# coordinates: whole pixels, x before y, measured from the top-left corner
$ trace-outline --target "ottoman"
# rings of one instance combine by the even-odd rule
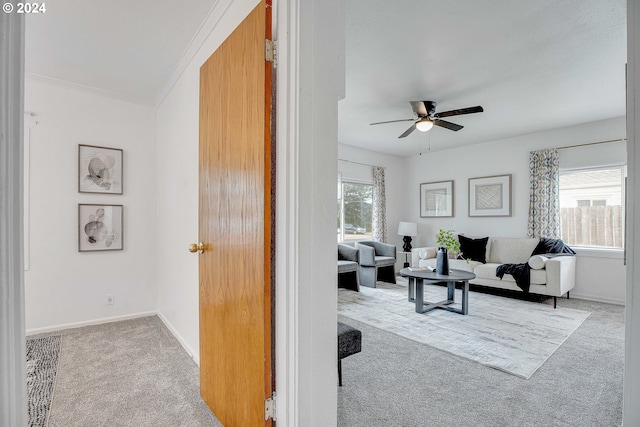
[[[342,373],[341,360],[348,356],[361,352],[361,345],[362,335],[361,331],[354,328],[341,322],[338,322],[338,364],[339,386],[342,386]]]

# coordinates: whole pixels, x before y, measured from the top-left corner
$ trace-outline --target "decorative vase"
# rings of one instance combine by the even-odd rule
[[[437,274],[448,275],[449,271],[447,249],[443,247],[440,247],[437,254],[436,272]]]

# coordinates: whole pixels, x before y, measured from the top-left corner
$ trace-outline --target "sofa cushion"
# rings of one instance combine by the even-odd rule
[[[457,235],[460,243],[460,249],[462,258],[480,262],[485,264],[486,260],[486,249],[487,243],[489,239],[488,237],[476,239],[469,238],[462,235]]]
[[[489,263],[506,264],[510,264],[527,263],[533,251],[536,247],[539,241],[539,238],[492,238],[490,255],[488,261]]]
[[[550,258],[540,255],[535,255],[530,257],[528,263],[531,268],[532,269],[536,270],[540,270],[544,268],[546,263],[546,261]]]
[[[358,263],[356,262],[344,260],[338,260],[337,262],[338,274],[342,273],[356,271],[358,270]]]
[[[475,267],[473,271],[477,278],[484,279],[501,280],[496,274],[496,268],[501,264],[493,263],[487,263],[485,264],[480,264]],[[530,270],[530,284],[545,285],[547,280],[546,270]],[[506,281],[515,282],[513,276],[509,274],[505,274],[502,280]]]
[[[393,257],[379,256],[375,256],[375,265],[379,267],[382,266],[395,265],[396,259]]]
[[[422,248],[418,251],[418,255],[420,259],[423,259],[436,258],[437,254],[437,253],[435,248]]]
[[[478,266],[483,264],[477,261],[470,261],[455,259],[449,259],[449,268],[452,269],[462,270],[470,272],[474,272],[474,269]],[[429,259],[420,259],[418,267],[430,267],[435,268],[437,263],[437,258],[431,258]]]

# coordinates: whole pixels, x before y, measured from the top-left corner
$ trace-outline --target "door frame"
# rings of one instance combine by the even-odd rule
[[[0,17],[0,63],[10,65],[6,67],[0,67],[0,85],[3,95],[0,99],[0,132],[4,133],[5,139],[0,139],[0,170],[9,172],[0,174],[0,204],[5,208],[0,213],[0,257],[0,326],[0,367],[0,425],[27,425],[26,376],[25,305],[23,271],[23,144],[24,80],[24,15],[2,13]]]
[[[274,35],[277,47],[276,189],[276,342],[277,426],[321,426],[337,424],[337,269],[335,259],[326,255],[336,251],[335,234],[323,231],[335,228],[337,189],[333,180],[337,174],[337,93],[338,43],[335,28],[338,21],[339,2],[284,0],[274,0]]]

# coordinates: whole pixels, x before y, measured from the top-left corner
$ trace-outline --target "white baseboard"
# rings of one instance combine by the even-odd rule
[[[618,305],[625,306],[625,301],[613,298],[609,298],[596,295],[585,294],[577,292],[574,292],[574,290],[570,290],[570,298],[573,299],[573,298],[590,301],[597,302],[612,304]]]
[[[187,344],[186,340],[182,337],[168,320],[160,312],[156,312],[158,316],[165,325],[182,346],[184,349],[194,361],[196,365],[200,366],[199,361],[199,351],[196,351]]]
[[[133,319],[152,316],[158,316],[163,323],[199,367],[199,352],[192,349],[172,325],[160,312],[154,311],[150,311],[148,312],[144,312],[126,315],[103,318],[86,321],[71,323],[57,325],[40,328],[35,328],[26,330],[26,336],[30,336],[45,333],[55,332],[83,327]]]
[[[151,311],[145,312],[97,319],[86,321],[50,326],[41,328],[27,329],[25,334],[28,336],[44,333],[59,331],[87,326],[97,325],[101,324],[133,319],[137,318],[153,316],[159,314],[155,311]]]

